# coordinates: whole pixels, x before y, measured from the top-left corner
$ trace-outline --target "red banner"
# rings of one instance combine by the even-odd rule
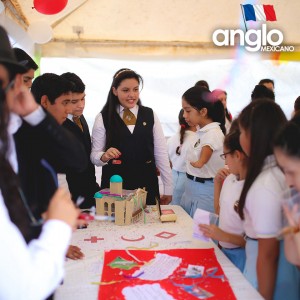
[[[175,299],[208,299],[212,300],[217,299],[227,300],[236,299],[228,281],[223,272],[222,268],[218,262],[213,248],[209,249],[179,249],[152,251],[148,250],[111,250],[105,252],[104,263],[101,281],[98,294],[98,299],[105,300],[112,299],[110,300],[126,299],[122,293],[124,287],[159,284],[160,288],[164,290]],[[143,280],[139,275],[145,272],[136,271],[148,265],[151,260],[155,258],[158,253],[167,255],[173,258],[181,258],[181,263],[168,278],[161,280]],[[193,267],[195,271],[199,265],[204,267],[204,272],[195,276],[191,276],[187,275],[187,270]]]

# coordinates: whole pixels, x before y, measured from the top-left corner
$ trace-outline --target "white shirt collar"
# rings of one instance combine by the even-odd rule
[[[123,113],[126,108],[119,104],[117,108],[117,110],[120,115],[123,114]],[[138,110],[138,105],[136,105],[132,108],[130,108],[130,111],[136,116],[137,116]]]
[[[197,132],[205,132],[211,129],[213,129],[219,127],[219,124],[221,124],[217,122],[213,122],[211,123],[210,123],[201,128],[199,127],[197,127]]]
[[[23,121],[22,120],[19,115],[18,115],[14,113],[10,113],[10,115],[8,127],[8,132],[9,146],[7,154],[7,158],[9,161],[13,169],[17,174],[18,170],[18,166],[17,157],[14,140],[13,135],[14,134],[16,133],[21,126]],[[1,145],[1,140],[0,142],[0,147]]]
[[[262,170],[265,170],[269,168],[275,167],[277,164],[275,156],[272,154],[270,155],[265,158]]]
[[[12,135],[17,132],[17,131],[21,126],[23,121],[22,120],[19,115],[16,114],[11,112],[10,114],[8,126],[8,132],[11,136]]]

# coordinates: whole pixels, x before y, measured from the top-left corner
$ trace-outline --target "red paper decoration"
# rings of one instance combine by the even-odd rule
[[[43,14],[50,15],[56,14],[63,10],[66,6],[68,2],[68,0],[34,0],[34,8],[39,12]]]

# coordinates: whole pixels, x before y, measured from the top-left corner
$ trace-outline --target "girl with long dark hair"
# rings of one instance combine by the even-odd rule
[[[247,172],[244,184],[238,204],[237,211],[244,223],[244,228],[246,236],[246,262],[244,271],[244,275],[249,281],[260,293],[266,299],[299,299],[299,279],[295,271],[295,267],[288,263],[284,257],[283,248],[283,243],[278,241],[277,236],[283,225],[282,222],[283,218],[280,199],[283,191],[287,188],[284,178],[284,174],[277,165],[273,151],[273,146],[275,138],[281,128],[286,124],[287,120],[280,106],[273,101],[266,99],[259,99],[259,101],[254,101],[244,108],[239,117],[240,139],[240,143],[248,158]]]
[[[161,199],[161,204],[168,204],[172,199],[172,176],[168,158],[166,142],[161,125],[156,115],[151,108],[146,107],[141,104],[140,95],[140,89],[143,83],[142,77],[132,70],[123,68],[119,70],[114,74],[112,84],[108,96],[107,101],[100,113],[97,115],[92,132],[92,144],[91,161],[98,166],[102,166],[102,173],[101,188],[109,188],[111,175],[120,175],[123,179],[123,188],[130,190],[138,188],[146,188],[147,194],[147,204],[155,204],[155,198]],[[164,195],[160,197],[157,173],[156,168],[160,171],[161,178],[164,186]]]
[[[183,116],[184,111],[181,108],[178,118],[180,128],[178,132],[174,135],[169,138],[167,142],[169,158],[172,166],[173,188],[173,196],[171,204],[174,205],[179,205],[183,194],[186,179],[186,160],[187,150],[191,140],[195,134],[196,126],[190,126],[185,120]]]
[[[207,211],[214,212],[214,185],[213,180],[218,170],[224,166],[224,161],[220,156],[222,152],[225,129],[225,120],[223,103],[212,96],[211,92],[204,88],[194,86],[186,91],[182,97],[182,107],[184,111],[184,117],[188,124],[197,125],[198,127],[193,141],[191,141],[188,151],[187,158],[186,172],[187,179],[183,196],[182,195],[181,205],[192,217],[197,208],[200,208]]]

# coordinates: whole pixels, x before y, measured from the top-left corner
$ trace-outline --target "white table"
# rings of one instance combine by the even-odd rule
[[[55,300],[96,300],[97,298],[99,285],[91,283],[100,282],[100,278],[102,270],[104,250],[119,249],[124,249],[128,247],[149,248],[154,242],[159,245],[151,250],[183,248],[215,248],[217,258],[222,267],[224,272],[228,279],[237,299],[246,300],[264,299],[259,294],[248,282],[241,273],[227,258],[218,248],[213,242],[202,242],[192,237],[192,218],[179,206],[167,206],[173,209],[177,215],[177,221],[174,223],[161,223],[158,219],[157,213],[154,211],[155,207],[150,207],[145,219],[145,224],[143,218],[137,223],[127,226],[118,226],[111,222],[92,221],[87,229],[76,230],[73,235],[71,244],[79,246],[85,255],[84,259],[75,261],[68,259],[65,266],[66,272],[64,283],[57,290],[55,294]],[[155,236],[162,232],[169,232],[177,235],[170,238],[163,238]]]

